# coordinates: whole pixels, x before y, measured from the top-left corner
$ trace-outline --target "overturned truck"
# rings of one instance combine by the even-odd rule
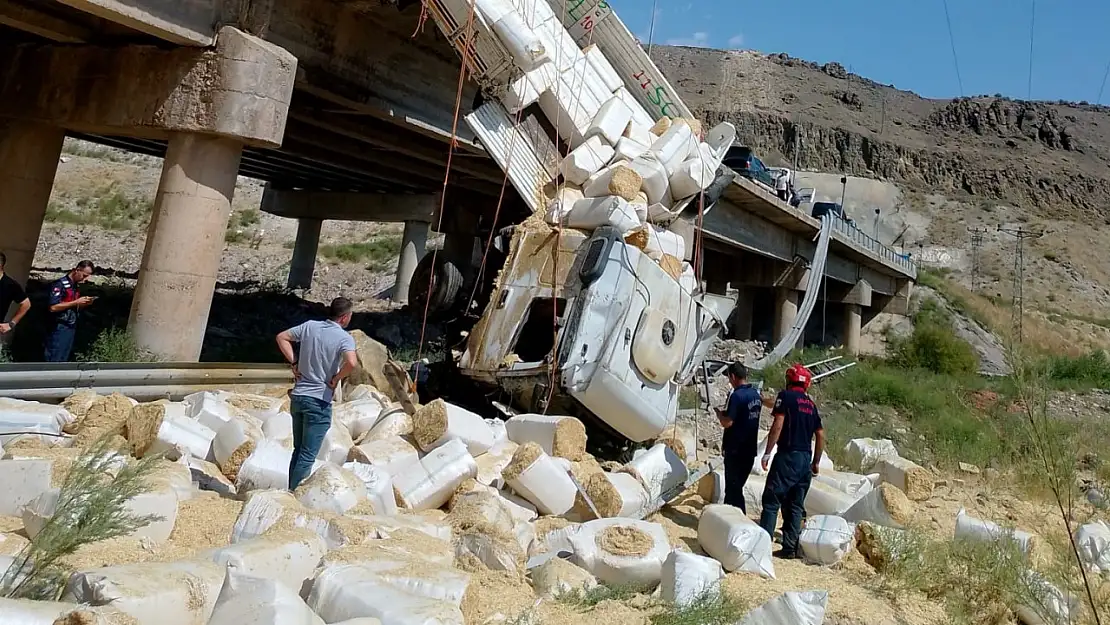
[[[602,426],[621,441],[639,443],[658,438],[675,422],[680,389],[692,376],[735,305],[730,299],[706,293],[699,279],[696,216],[710,210],[735,174],[720,164],[735,138],[735,128],[726,123],[705,132],[606,1],[594,0],[431,0],[426,6],[481,88],[485,102],[465,119],[486,151],[503,169],[531,216],[501,231],[504,267],[473,289],[484,293],[485,308],[470,329],[457,369],[467,377],[507,393],[519,410],[573,414]],[[428,268],[432,275],[413,278],[419,301],[442,304],[444,289],[459,290],[460,272]]]

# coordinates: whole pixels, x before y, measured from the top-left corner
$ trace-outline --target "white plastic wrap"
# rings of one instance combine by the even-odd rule
[[[233,527],[230,539],[232,544],[256,538],[262,535],[278,522],[284,519],[291,520],[299,514],[304,512],[304,508],[290,492],[283,490],[256,491],[250,494]]]
[[[248,458],[241,464],[236,480],[236,488],[241,494],[252,490],[285,489],[289,487],[289,468],[293,452],[277,441],[261,440]]]
[[[633,113],[633,125],[639,129],[628,135],[647,146],[654,142],[655,136],[650,134],[650,130],[655,123],[655,119],[651,116],[628,90],[624,85],[614,92],[629,108]]]
[[[600,473],[614,488],[622,503],[620,510],[611,516],[625,518],[634,518],[646,508],[651,496],[637,477],[629,473],[607,473]],[[604,517],[607,511],[600,510]]]
[[[353,448],[349,456],[351,461],[369,464],[383,470],[392,476],[396,476],[404,472],[408,467],[419,463],[420,455],[415,446],[404,438],[397,436],[393,436],[363,443]]]
[[[609,145],[615,146],[623,136],[632,119],[632,113],[624,103],[618,97],[612,97],[604,103],[586,133],[587,138],[597,135],[602,136]]]
[[[1104,521],[1095,521],[1081,526],[1077,529],[1075,537],[1081,560],[1088,569],[1094,573],[1110,572],[1110,529]]]
[[[571,593],[589,590],[597,586],[597,579],[584,569],[573,563],[563,559],[556,557],[529,571],[533,587],[537,596],[547,599],[553,599]]]
[[[572,508],[578,491],[568,474],[557,465],[551,456],[543,454],[518,476],[506,481],[512,490],[536,506],[537,510],[544,515],[562,515]]]
[[[163,454],[169,459],[173,459],[182,455],[188,455],[204,460],[210,458],[212,445],[216,435],[216,431],[196,420],[181,415],[173,414],[167,405],[165,414],[154,441],[144,455],[152,455]]]
[[[573,559],[581,567],[592,574],[601,582],[613,586],[653,589],[661,580],[663,563],[672,549],[663,526],[656,523],[626,519],[600,519],[581,524],[569,537],[573,550]],[[609,528],[633,528],[651,538],[653,545],[647,553],[641,556],[612,554],[600,546],[599,540]]]
[[[246,420],[232,418],[224,423],[217,432],[212,442],[212,455],[218,465],[224,467],[235,452],[245,445],[256,445],[258,441],[264,438],[261,428]]]
[[[34,434],[30,435],[48,445],[57,444],[58,438],[49,434],[60,434],[64,426],[74,421],[75,417],[64,408],[60,406],[0,397],[0,432],[40,432],[46,436]],[[5,444],[19,436],[12,434],[1,434],[0,444]]]
[[[677,166],[671,174],[669,180],[672,195],[676,198],[685,198],[695,195],[708,188],[716,176],[716,169],[710,169],[698,153]]]
[[[587,179],[611,161],[615,153],[614,149],[606,143],[603,137],[594,135],[571,151],[564,159],[560,166],[560,170],[567,182],[579,186],[585,183]]]
[[[347,619],[362,618],[378,618],[385,625],[464,625],[464,619],[458,604],[444,599],[408,592],[391,583],[377,571],[361,565],[333,565],[324,569],[316,579],[308,600],[309,606],[328,623],[336,623]]]
[[[22,508],[52,487],[52,473],[53,461],[46,459],[8,459],[0,461],[0,495],[0,516],[16,516],[21,514]]]
[[[218,431],[224,424],[240,412],[225,401],[218,392],[205,391],[185,397],[184,403],[186,410],[186,416],[199,422],[214,431]]]
[[[662,599],[679,607],[687,607],[704,597],[719,594],[722,579],[726,576],[719,561],[706,557],[677,550],[673,550],[668,556],[663,565],[662,572]]]
[[[855,526],[839,516],[817,515],[808,517],[799,538],[799,548],[806,561],[813,564],[829,566],[838,563],[854,548],[855,540]]]
[[[876,482],[869,476],[861,475],[853,473],[822,469],[821,473],[813,478],[813,482],[819,482],[842,492],[856,499],[872,491]]]
[[[107,567],[74,573],[69,581],[63,600],[99,606],[111,605],[115,609],[132,617],[141,625],[194,625],[207,622],[211,615],[224,578],[224,569],[213,563],[198,560],[166,563],[150,563]]]
[[[416,511],[438,508],[444,505],[463,481],[476,476],[477,466],[473,457],[462,440],[454,439],[440,446],[422,458],[419,462],[394,475],[394,487],[399,503],[408,509]]]
[[[646,193],[650,204],[660,204],[666,206],[670,206],[672,202],[669,186],[669,175],[665,167],[658,159],[655,154],[649,151],[632,161],[631,167],[643,178],[642,190]]]
[[[573,149],[578,148],[585,140],[584,135],[598,112],[602,103],[597,101],[593,94],[581,84],[576,85],[561,76],[552,88],[540,96],[539,102],[541,109],[559,135]]]
[[[325,464],[321,468],[299,485],[295,493],[298,501],[308,509],[339,514],[343,514],[354,508],[367,498],[366,488],[362,480],[351,471],[332,464]]]
[[[295,528],[247,540],[221,548],[205,552],[203,557],[228,570],[243,575],[275,580],[294,592],[299,594],[307,581],[311,579],[317,566],[327,552],[326,543],[321,537],[307,529]]]
[[[379,539],[389,539],[392,534],[404,530],[409,530],[421,533],[449,544],[453,538],[452,528],[444,522],[428,520],[418,515],[399,514],[395,516],[367,515],[353,517],[367,522],[373,525]]]
[[[897,457],[898,453],[892,441],[885,439],[860,438],[849,441],[845,448],[844,461],[848,470],[861,473],[870,473],[881,458],[886,457]]]
[[[520,14],[515,9],[503,15],[498,21],[493,23],[493,31],[513,56],[518,66],[523,70],[527,71],[548,60],[548,53],[541,39],[524,21]]]
[[[772,557],[772,538],[758,525],[752,521],[738,508],[721,504],[711,504],[703,509],[698,526],[698,541],[704,551],[723,565],[727,572],[744,571],[755,573],[766,578],[774,579],[775,575]]]
[[[1004,528],[995,523],[970,516],[962,507],[957,514],[954,535],[957,540],[968,540],[984,542],[994,542],[1008,539],[1013,541],[1027,558],[1031,554],[1034,540],[1034,536],[1027,532],[1015,529]]]
[[[262,426],[262,430],[264,438],[284,443],[286,443],[288,447],[292,448],[293,432],[292,415],[287,412],[279,412],[265,421]]]
[[[676,172],[682,163],[690,157],[691,153],[697,150],[697,141],[689,125],[685,123],[673,123],[668,130],[651,145],[649,150],[666,169],[668,178]]]
[[[429,452],[451,440],[461,440],[472,456],[478,456],[486,452],[494,443],[494,433],[482,417],[459,406],[437,399],[420,408],[413,416],[415,437],[423,452]],[[442,432],[438,437],[433,437],[440,420],[446,420]]]
[[[345,426],[353,439],[357,439],[374,427],[389,406],[388,400],[383,396],[370,396],[336,405],[333,409],[333,418]]]
[[[1015,605],[1014,610],[1018,622],[1027,625],[1071,625],[1079,622],[1083,604],[1079,597],[1065,593],[1035,571],[1029,570],[1023,574],[1023,581],[1028,602],[1024,605]]]
[[[636,140],[628,137],[623,137],[616,143],[614,161],[632,161],[646,153],[648,149],[648,146],[640,143]]]
[[[609,62],[605,55],[600,49],[593,45],[588,45],[583,49],[583,53],[587,60],[610,93],[613,93],[624,87],[624,83],[620,76]]]
[[[738,625],[822,625],[828,600],[828,591],[806,591],[802,592],[792,591],[783,594],[765,603],[749,613]]]
[[[383,469],[367,464],[355,462],[344,463],[343,468],[349,471],[359,478],[365,486],[367,499],[369,500],[376,515],[390,516],[397,514],[396,500],[393,488],[393,481],[391,475]]]
[[[898,491],[892,486],[883,483],[879,488],[874,489],[859,499],[847,510],[840,514],[847,520],[854,523],[866,521],[882,526],[902,529],[905,525],[897,520],[893,511],[888,509],[884,499],[884,491],[891,489]]]
[[[585,197],[597,198],[615,195],[608,189],[614,173],[618,167],[628,167],[627,161],[621,160],[617,160],[613,163],[606,166],[594,174],[583,184],[582,191]]]
[[[883,482],[889,483],[903,491],[912,501],[923,501],[929,499],[933,493],[934,485],[933,476],[925,469],[919,465],[907,459],[896,456],[887,456],[879,459],[875,464],[874,471],[880,475]]]
[[[689,475],[688,468],[678,455],[668,446],[663,443],[657,443],[651,449],[630,461],[619,471],[632,474],[639,480],[647,492],[649,500],[653,500],[659,497],[664,493],[684,483]]]
[[[574,417],[566,416],[531,414],[521,414],[513,417],[504,423],[509,440],[519,445],[531,442],[537,444],[548,455],[565,455],[569,453],[577,454],[585,451],[583,447],[579,447],[578,437],[581,436],[581,444],[585,444],[585,432],[581,422]],[[563,437],[573,438],[573,441]]]
[[[820,481],[813,480],[807,493],[804,504],[807,515],[842,515],[854,505],[860,498],[846,493]]]
[[[684,259],[686,246],[685,241],[680,234],[659,227],[652,224],[647,224],[648,239],[644,252],[653,260],[660,261],[664,255],[669,255],[679,259]]]
[[[314,613],[295,591],[272,579],[246,575],[229,568],[210,619],[207,625],[324,625],[324,621]]]
[[[511,462],[513,454],[517,451],[518,445],[510,440],[506,440],[497,444],[488,451],[475,459],[478,469],[476,479],[480,484],[500,488],[505,484],[501,474],[505,467]]]
[[[545,217],[548,223],[555,224],[560,223],[570,211],[576,202],[585,198],[585,196],[582,190],[576,187],[561,184],[555,193],[555,198],[549,203]]]
[[[77,606],[71,603],[11,599],[0,597],[0,625],[54,625],[55,620],[72,612]]]
[[[493,444],[491,447],[502,443],[509,440],[508,437],[506,424],[504,420],[496,418],[483,419],[489,427],[493,435]]]
[[[351,434],[343,424],[333,419],[332,424],[324,438],[317,456],[317,460],[334,464],[341,464],[347,461],[350,451],[354,444]]]
[[[641,225],[640,218],[635,209],[631,204],[622,198],[615,196],[609,196],[598,198],[586,198],[575,203],[571,209],[561,221],[563,226],[591,231],[603,225],[611,225],[624,235]]]

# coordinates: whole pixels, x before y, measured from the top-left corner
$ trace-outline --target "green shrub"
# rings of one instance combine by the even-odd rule
[[[324,257],[345,262],[367,262],[367,269],[376,270],[387,268],[398,257],[401,247],[401,238],[396,235],[382,235],[373,237],[366,242],[324,245],[320,247],[320,252]]]
[[[749,610],[747,604],[729,595],[719,592],[707,592],[686,606],[668,605],[660,612],[651,616],[650,621],[652,625],[732,625],[741,621]]]
[[[924,369],[938,374],[959,375],[974,373],[978,367],[978,358],[969,344],[956,336],[951,326],[951,317],[933,300],[927,300],[915,316],[915,330],[909,338],[895,342],[893,351],[894,355],[893,360],[899,366],[909,369]]]
[[[1050,358],[1047,362],[1047,376],[1053,385],[1059,388],[1077,389],[1086,388],[1110,388],[1110,360],[1105,351],[1099,350],[1077,357],[1058,356]]]
[[[78,225],[96,225],[106,229],[119,230],[128,230],[147,222],[153,212],[153,203],[147,199],[132,198],[111,184],[90,194],[76,199],[73,208],[68,208],[55,202],[49,203],[46,214],[46,219],[51,222]]]
[[[89,348],[77,356],[77,360],[83,362],[152,362],[156,360],[153,355],[139,347],[131,333],[124,329],[118,328],[112,328],[100,333]]]

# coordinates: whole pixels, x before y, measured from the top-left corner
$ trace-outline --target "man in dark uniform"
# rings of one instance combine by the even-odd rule
[[[780,507],[783,517],[781,550],[774,555],[789,559],[798,557],[798,543],[805,509],[804,504],[813,476],[818,474],[824,443],[823,427],[817,407],[806,393],[813,376],[803,365],[795,364],[786,371],[787,387],[779,393],[772,411],[774,421],[766,443],[766,450],[761,462],[763,468],[767,471],[772,451],[777,445],[778,449],[771,464],[762,500],[763,509],[760,524],[765,531],[773,537]]]
[[[52,283],[49,290],[49,309],[53,324],[46,339],[44,353],[46,362],[67,362],[71,354],[74,340],[79,309],[92,303],[94,298],[80,296],[77,286],[92,275],[94,267],[92,261],[82,260],[76,267],[61,278]]]
[[[30,308],[31,304],[20,284],[5,273],[6,255],[0,251],[0,339],[9,334],[26,314]],[[18,305],[10,319],[7,319],[7,314],[13,303]]]
[[[757,454],[758,437],[761,408],[761,398],[759,392],[747,383],[748,371],[742,363],[736,362],[728,367],[728,379],[733,388],[724,411],[718,408],[717,415],[723,429],[722,450],[724,458],[725,484],[725,504],[739,508],[746,513],[746,509],[743,489],[754,465]]]

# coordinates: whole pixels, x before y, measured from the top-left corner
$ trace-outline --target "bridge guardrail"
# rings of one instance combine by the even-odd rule
[[[839,216],[833,216],[834,224],[834,229],[855,244],[872,252],[878,256],[884,261],[903,269],[913,277],[917,277],[917,265],[907,255],[901,254],[864,232],[853,223]]]

